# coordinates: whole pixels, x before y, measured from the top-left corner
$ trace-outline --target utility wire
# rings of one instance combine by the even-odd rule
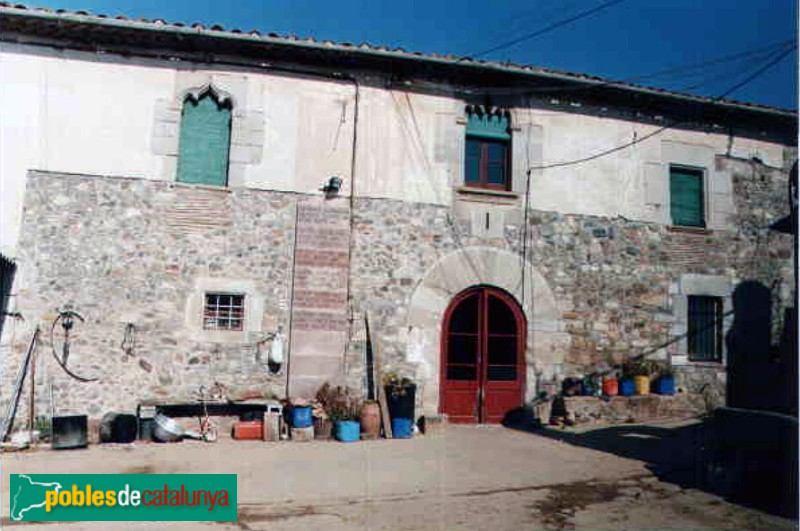
[[[716,73],[710,71],[689,73],[674,78],[674,82],[681,80],[689,81],[697,78],[697,81],[674,89],[678,92],[686,92],[697,89],[701,87],[709,87],[713,85],[719,85],[720,82],[728,83],[730,79],[735,77],[746,71],[749,71],[758,66],[782,53],[786,48],[782,49],[777,49],[767,54],[746,59],[739,63],[732,64]]]
[[[553,23],[541,29],[531,33],[511,40],[485,50],[471,55],[476,58],[510,47],[525,41],[532,39],[586,17],[625,1],[626,0],[611,0],[591,9]]]
[[[483,94],[506,95],[520,94],[524,95],[538,93],[577,93],[591,91],[611,86],[621,86],[649,79],[662,77],[673,74],[698,70],[714,65],[732,62],[751,57],[757,60],[770,55],[788,46],[795,46],[797,41],[792,38],[765,46],[749,49],[738,53],[717,57],[694,63],[688,63],[646,74],[637,75],[619,80],[610,80],[600,83],[586,86],[574,87],[566,87],[559,85],[532,87],[505,88],[489,87],[470,87],[462,92],[475,92]],[[707,72],[699,72],[699,76]]]
[[[621,145],[602,151],[598,153],[577,159],[562,162],[530,167],[529,170],[542,170],[575,165],[598,159],[633,146],[660,134],[667,130],[689,121],[688,119],[683,119],[661,127],[643,136]],[[755,72],[711,100],[713,102],[718,102],[737,90],[748,84],[760,76],[773,66],[781,61],[798,47],[795,45],[784,51],[778,56],[765,64]]]

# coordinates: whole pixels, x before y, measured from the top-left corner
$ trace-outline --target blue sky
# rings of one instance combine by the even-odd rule
[[[784,49],[778,46],[737,59],[655,77],[634,79],[643,75],[769,46],[797,38],[797,9],[794,0],[625,0],[590,16],[520,44],[486,55],[483,59],[506,60],[712,96],[718,96],[778,55]],[[466,0],[461,2],[435,0],[404,2],[382,0],[324,1],[300,0],[277,2],[262,0],[239,0],[228,2],[197,0],[49,0],[28,5],[134,17],[163,18],[170,22],[221,24],[227,29],[257,30],[354,43],[385,44],[415,51],[472,55],[603,4],[608,0]],[[797,50],[729,98],[785,108],[797,109]]]

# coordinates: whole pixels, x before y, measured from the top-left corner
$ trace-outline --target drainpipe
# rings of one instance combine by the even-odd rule
[[[353,129],[351,153],[350,182],[349,213],[348,250],[348,270],[347,275],[346,298],[348,317],[347,336],[345,342],[343,357],[343,375],[347,375],[348,371],[347,357],[352,338],[353,331],[354,311],[351,288],[353,267],[352,262],[353,249],[354,217],[355,196],[356,192],[355,185],[355,176],[357,156],[357,136],[360,96],[360,86],[357,79],[352,76],[348,76],[354,85],[354,102]]]

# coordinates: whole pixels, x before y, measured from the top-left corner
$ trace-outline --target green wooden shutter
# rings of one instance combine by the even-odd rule
[[[507,146],[505,142],[487,142],[486,148],[487,152],[487,182],[491,185],[506,185],[507,150]]]
[[[184,103],[181,121],[180,138],[180,146],[177,177],[179,182],[225,186],[227,182],[231,121],[231,111],[228,105],[220,105],[208,91],[196,101],[190,97]]]
[[[672,223],[678,226],[705,227],[704,208],[704,199],[703,172],[699,170],[672,167],[670,171],[670,204]]]
[[[466,138],[466,156],[465,179],[466,183],[479,183],[481,178],[480,174],[481,170],[482,143],[480,140],[472,138]]]

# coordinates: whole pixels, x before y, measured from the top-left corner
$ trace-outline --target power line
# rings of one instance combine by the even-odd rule
[[[719,82],[723,81],[727,82],[732,78],[761,64],[777,56],[785,50],[777,49],[765,55],[746,59],[740,63],[731,65],[718,73],[714,74],[710,72],[697,72],[675,78],[675,83],[679,79],[689,79],[700,78],[697,82],[687,85],[683,85],[675,90],[679,92],[686,92],[695,90],[701,87],[709,87],[713,85],[719,85]]]
[[[553,23],[541,29],[531,33],[511,40],[485,50],[471,55],[476,58],[513,46],[520,43],[537,37],[581,19],[585,18],[591,15],[625,1],[626,0],[611,0],[591,9]]]
[[[661,127],[641,137],[624,144],[582,158],[551,164],[536,166],[528,168],[530,170],[541,170],[575,165],[598,159],[633,146],[660,134],[667,130],[689,121],[686,118]],[[721,100],[759,77],[770,68],[778,63],[786,57],[798,47],[795,45],[784,51],[779,55],[765,64],[755,72],[711,100],[713,103]]]
[[[589,86],[571,87],[565,87],[561,85],[555,85],[540,87],[499,88],[495,87],[470,87],[464,92],[477,92],[483,94],[506,95],[544,93],[577,93],[590,91],[612,86],[620,86],[648,79],[662,77],[666,75],[697,70],[713,65],[727,63],[751,57],[758,61],[763,56],[767,57],[787,46],[793,46],[797,43],[793,38],[764,46],[750,49],[733,54],[708,59],[703,61],[676,66],[650,73],[638,75],[618,80],[610,80]],[[706,72],[700,72],[701,76]]]

